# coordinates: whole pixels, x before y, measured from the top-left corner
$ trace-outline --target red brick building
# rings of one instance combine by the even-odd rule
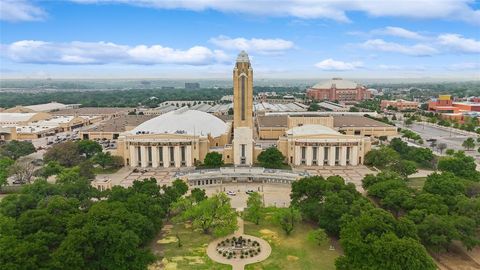
[[[381,109],[383,110],[389,107],[390,106],[396,108],[400,111],[407,110],[416,110],[418,107],[418,102],[402,100],[403,99],[398,99],[400,100],[382,100],[381,103]]]
[[[316,84],[307,90],[307,97],[313,100],[323,100],[347,102],[356,102],[371,98],[372,95],[370,91],[368,91],[366,87],[360,84],[350,81],[339,78],[334,78],[326,82]]]

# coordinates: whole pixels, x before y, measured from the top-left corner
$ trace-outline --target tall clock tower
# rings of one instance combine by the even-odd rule
[[[233,72],[233,81],[234,97],[233,101],[234,119],[234,130],[233,149],[234,165],[239,166],[249,166],[253,164],[253,153],[254,149],[253,130],[253,72],[248,55],[244,50],[238,55]]]

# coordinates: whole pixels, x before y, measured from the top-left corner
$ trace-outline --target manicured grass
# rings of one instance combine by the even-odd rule
[[[416,177],[412,178],[409,178],[407,184],[411,188],[419,190],[422,189],[427,178],[425,177]]]
[[[154,269],[163,269],[172,270],[176,269],[181,270],[227,270],[231,269],[231,266],[217,263],[212,261],[206,254],[206,248],[211,241],[216,238],[185,227],[185,224],[181,223],[182,224],[173,224],[173,229],[165,231],[155,239],[151,246],[155,255],[158,257],[158,261],[163,261],[163,268],[151,267]],[[170,238],[175,240],[175,242],[167,243],[158,243],[157,241]],[[181,241],[182,246],[179,248],[176,238],[177,233]]]
[[[254,264],[247,265],[245,269],[250,270],[295,270],[299,269],[306,270],[335,270],[334,260],[341,254],[338,250],[329,250],[330,242],[320,246],[307,240],[308,233],[315,228],[313,225],[305,223],[299,223],[290,236],[286,236],[282,230],[272,222],[272,213],[275,209],[269,208],[266,212],[265,218],[261,220],[260,225],[256,225],[246,221],[244,228],[245,233],[266,239],[272,247],[272,252],[269,258],[262,262]]]

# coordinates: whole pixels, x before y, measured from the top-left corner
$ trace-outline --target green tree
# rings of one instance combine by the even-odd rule
[[[43,167],[40,174],[42,177],[47,178],[53,175],[60,173],[63,168],[57,161],[51,161],[47,163],[46,163]]]
[[[258,154],[258,160],[261,165],[266,168],[281,168],[285,159],[285,158],[281,152],[275,147],[270,147]]]
[[[342,227],[340,241],[344,250],[344,255],[340,257],[336,260],[336,266],[338,270],[361,269],[414,269],[418,270],[425,269],[436,269],[436,266],[422,245],[415,239],[408,237],[399,237],[400,233],[403,233],[404,229],[397,231],[402,226],[398,226],[398,221],[389,213],[381,209],[376,208],[372,208],[362,212],[357,216],[345,219],[345,223]],[[370,255],[375,253],[375,257]]]
[[[307,236],[308,240],[320,246],[325,244],[328,240],[328,237],[324,230],[320,228],[319,228],[309,232]]]
[[[113,158],[110,152],[100,152],[95,154],[92,159],[93,161],[94,162],[99,165],[104,169],[111,166],[113,162]]]
[[[247,200],[247,207],[245,210],[245,219],[255,223],[257,225],[258,225],[262,214],[263,204],[261,195],[257,192],[252,192],[249,196]]]
[[[207,199],[207,197],[205,191],[205,190],[199,188],[195,188],[191,190],[191,196],[194,202],[198,203],[206,199]]]
[[[427,247],[431,248],[436,251],[443,251],[447,250],[452,240],[458,238],[458,234],[455,228],[454,220],[450,216],[444,215],[429,215],[417,226],[419,235],[423,242]]]
[[[466,150],[470,150],[474,148],[475,146],[475,140],[472,138],[467,138],[462,144],[462,145]]]
[[[480,173],[476,169],[476,165],[475,160],[473,157],[465,155],[464,151],[458,151],[451,156],[441,157],[439,161],[437,166],[438,170],[446,172],[451,172],[457,176],[465,178],[474,180],[476,179],[480,179]]]
[[[405,126],[407,126],[407,127],[412,125],[413,123],[413,122],[412,118],[409,118],[404,121]]]
[[[213,233],[216,237],[227,235],[237,229],[237,216],[235,210],[231,207],[230,200],[225,194],[221,193],[201,201],[197,204],[192,206],[182,213],[182,219],[192,221],[192,229],[200,229],[203,233],[208,234]]]
[[[20,157],[28,155],[32,153],[36,152],[36,150],[32,143],[33,142],[21,141],[13,140],[1,146],[0,147],[0,157],[3,156],[8,157],[14,160],[18,159]]]
[[[77,145],[79,153],[85,155],[86,158],[88,159],[94,156],[95,154],[103,152],[102,151],[102,147],[98,142],[90,140],[81,140],[77,142]]]
[[[293,207],[288,207],[290,208],[278,208],[274,214],[274,219],[275,223],[281,227],[287,235],[290,235],[292,231],[293,231],[295,226],[301,219],[301,215],[300,213],[297,209]]]
[[[80,153],[77,144],[74,142],[68,141],[63,143],[57,144],[48,149],[44,156],[44,162],[57,161],[61,165],[67,167],[71,167],[79,164],[83,159]]]
[[[204,166],[208,168],[216,168],[221,167],[224,163],[222,158],[222,154],[221,154],[217,152],[210,152],[206,154],[204,161]]]
[[[391,148],[389,147],[383,146],[378,149],[374,149],[368,152],[365,156],[365,162],[367,165],[371,165],[380,168],[384,168],[390,166],[391,164],[399,159],[399,154]]]
[[[437,146],[437,147],[441,154],[442,152],[443,154],[443,151],[447,148],[447,144],[445,143],[439,143]]]
[[[405,178],[409,177],[408,176],[417,172],[417,170],[415,162],[407,160],[400,160],[392,164],[390,168],[397,173]]]
[[[4,158],[0,158],[0,187],[7,184],[7,181],[9,169],[14,163],[14,160],[8,157],[2,157]]]
[[[453,149],[447,149],[446,151],[446,155],[447,155],[451,156],[455,154],[455,150]]]

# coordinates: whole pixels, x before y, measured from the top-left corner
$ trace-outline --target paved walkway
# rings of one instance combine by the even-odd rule
[[[268,242],[260,238],[253,236],[244,234],[244,223],[242,218],[237,217],[237,221],[238,227],[234,234],[225,237],[219,238],[213,241],[208,245],[207,250],[207,255],[214,261],[224,264],[232,265],[232,270],[244,270],[245,265],[255,263],[262,261],[266,259],[270,256],[271,252],[271,247]],[[218,243],[225,239],[233,236],[241,236],[245,238],[250,239],[259,243],[261,248],[261,252],[256,256],[248,258],[240,259],[241,258],[233,259],[228,259],[219,254],[216,249]]]

